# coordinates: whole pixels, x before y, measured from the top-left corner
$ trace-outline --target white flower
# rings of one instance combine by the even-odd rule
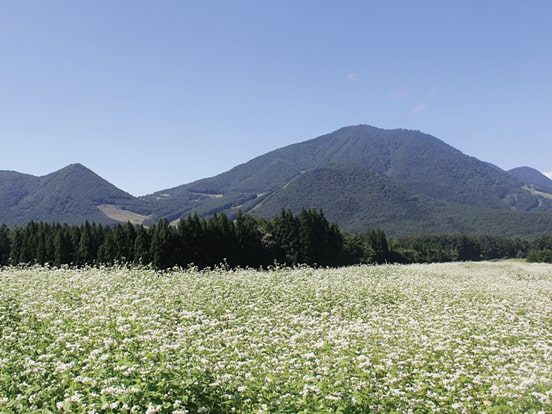
[[[148,406],[147,411],[146,409],[146,414],[152,414],[160,412],[162,408],[161,406],[154,406],[150,403]]]

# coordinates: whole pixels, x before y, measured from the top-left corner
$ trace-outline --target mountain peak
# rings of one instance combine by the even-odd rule
[[[92,170],[80,163],[72,163],[68,165],[55,172],[63,172],[61,171],[67,172],[71,172],[84,171],[89,172],[95,174]]]
[[[119,189],[80,163],[74,163],[47,175],[39,177],[21,175],[15,176],[5,173],[0,174],[0,223],[23,225],[31,220],[38,221],[75,223],[81,223],[87,220],[102,223],[111,223],[115,222],[97,208],[101,205],[114,205],[125,210],[148,214],[149,212],[144,202]]]

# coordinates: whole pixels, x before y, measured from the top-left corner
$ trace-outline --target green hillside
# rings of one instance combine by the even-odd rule
[[[31,220],[52,222],[81,223],[85,220],[106,223],[129,220],[134,223],[151,224],[164,217],[171,223],[195,213],[202,217],[224,212],[232,219],[238,211],[271,218],[288,208],[297,213],[303,208],[323,209],[326,216],[344,229],[353,232],[362,232],[369,228],[381,228],[391,235],[459,232],[530,236],[552,231],[552,182],[537,171],[526,167],[506,172],[491,164],[466,155],[435,137],[421,132],[401,129],[387,130],[364,125],[346,127],[322,136],[268,152],[219,175],[136,198],[112,185],[82,165],[74,164],[41,178],[9,171],[0,172],[0,223],[23,224]]]
[[[552,212],[552,199],[527,187],[521,179],[491,164],[466,155],[435,137],[420,132],[400,129],[386,130],[364,125],[342,128],[332,133],[275,150],[255,158],[224,173],[188,184],[158,192],[143,198],[152,204],[153,217],[166,217],[171,221],[195,212],[203,216],[223,211],[232,216],[238,210],[269,217],[288,207],[298,212],[301,207],[323,208],[329,218],[350,231],[363,231],[367,226],[384,228],[393,233],[399,234],[446,231],[509,231],[519,235],[525,231],[516,226],[505,228],[501,225],[503,220],[516,216],[510,212]],[[538,233],[548,223],[546,215],[529,215],[528,234]]]
[[[41,177],[9,172],[0,172],[0,180],[1,214],[0,219],[1,223],[22,225],[30,221],[62,222],[72,224],[82,223],[86,220],[102,223],[112,223],[116,221],[105,216],[96,206],[101,205],[115,205],[121,208],[139,213],[148,214],[149,210],[144,202],[117,188],[88,169],[80,164],[72,164],[51,174]]]
[[[282,208],[298,212],[303,208],[322,209],[329,220],[339,223],[344,229],[355,231],[369,227],[382,228],[389,222],[401,223],[402,228],[408,228],[429,224],[431,210],[437,207],[438,203],[425,196],[416,194],[400,186],[386,176],[368,166],[335,164],[306,171],[269,195],[248,212],[252,215],[270,217],[277,215]]]
[[[252,194],[263,193],[283,184],[304,171],[330,164],[352,164],[369,166],[388,176],[404,187],[418,193],[453,202],[484,207],[513,209],[527,211],[533,210],[552,211],[552,202],[540,200],[529,192],[523,189],[519,179],[487,163],[466,155],[438,139],[418,131],[402,130],[385,130],[369,126],[359,125],[340,129],[330,134],[275,150],[236,167],[222,174],[154,194],[154,198],[159,193],[169,194],[160,203],[171,203],[171,197],[179,201],[190,198],[189,193],[226,194]]]
[[[419,234],[434,234],[458,232],[477,234],[496,234],[527,237],[540,234],[546,229],[552,229],[552,214],[543,212],[526,212],[478,207],[449,202],[414,193],[400,186],[384,175],[370,168],[351,165],[334,165],[307,171],[272,193],[248,213],[257,216],[272,217],[277,215],[282,208],[297,212],[304,208],[321,208],[328,220],[336,222],[344,229],[353,232],[368,228],[378,228],[383,230],[389,235]]]
[[[517,178],[527,185],[539,191],[547,192],[552,194],[552,180],[537,170],[526,166],[510,169],[507,173]]]

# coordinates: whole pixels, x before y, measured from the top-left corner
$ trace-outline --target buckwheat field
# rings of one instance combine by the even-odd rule
[[[52,269],[39,267],[3,269],[0,273],[0,413],[234,413],[383,413],[394,412],[499,413],[552,413],[552,265],[511,262],[364,266],[335,269],[277,268],[268,271],[246,270],[178,270],[162,273],[146,268]]]

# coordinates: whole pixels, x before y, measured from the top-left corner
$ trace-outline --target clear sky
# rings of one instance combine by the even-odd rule
[[[79,161],[120,188],[135,195],[143,195],[220,173],[273,149],[310,139],[348,125],[367,124],[383,128],[417,129],[437,137],[465,153],[507,169],[527,165],[544,172],[552,169],[552,0],[373,1],[268,0],[180,1],[162,0],[0,0],[0,170],[13,170],[40,176]]]

